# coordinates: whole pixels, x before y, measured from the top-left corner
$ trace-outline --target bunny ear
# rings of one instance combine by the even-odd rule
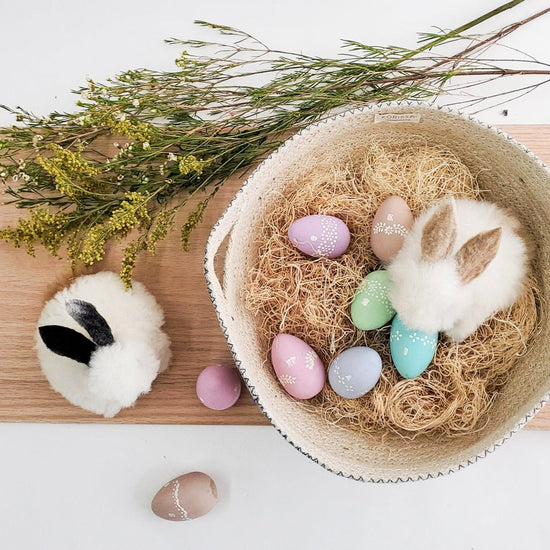
[[[481,274],[487,267],[496,255],[499,247],[502,234],[502,227],[497,228],[481,233],[468,240],[459,250],[456,255],[457,267],[458,273],[463,284],[467,284]]]
[[[66,301],[66,309],[70,316],[82,326],[89,334],[94,342],[99,346],[106,346],[114,343],[114,339],[111,330],[105,319],[99,313],[95,307],[91,303],[76,299],[71,299]]]
[[[89,366],[90,357],[97,347],[94,343],[78,332],[67,327],[55,325],[39,326],[39,333],[45,345],[53,352],[57,354],[85,364]]]
[[[421,243],[422,259],[428,262],[434,262],[443,259],[449,255],[455,243],[457,233],[456,208],[454,198],[446,202],[436,210],[424,226],[423,230]]]

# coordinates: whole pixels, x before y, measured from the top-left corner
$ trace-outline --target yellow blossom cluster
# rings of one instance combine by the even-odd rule
[[[49,174],[54,178],[56,188],[60,193],[69,197],[75,199],[96,187],[94,177],[99,174],[99,169],[83,158],[80,150],[76,151],[71,151],[56,144],[50,144],[49,149],[53,152],[53,156],[47,157],[38,156],[37,161],[44,169]]]
[[[122,135],[129,138],[134,139],[140,142],[148,142],[152,136],[152,130],[151,126],[141,122],[134,122],[124,119],[118,119],[114,117],[106,119],[106,123],[109,127],[114,135]]]
[[[200,202],[192,213],[188,217],[186,223],[182,226],[181,233],[181,241],[183,250],[187,251],[189,247],[190,234],[195,227],[202,221],[204,211],[208,203],[209,198],[205,200]]]
[[[158,213],[155,219],[155,223],[148,235],[146,246],[148,251],[153,254],[156,252],[156,248],[158,243],[165,238],[174,225],[174,218],[177,211],[176,209],[171,209],[169,210],[163,210]]]
[[[179,161],[178,167],[181,175],[186,175],[193,171],[198,175],[201,175],[205,166],[207,165],[208,161],[199,160],[193,155],[187,155],[183,157],[178,157]]]
[[[113,236],[120,238],[126,236],[131,229],[137,226],[146,226],[151,220],[147,208],[147,204],[150,198],[150,194],[146,192],[127,192],[124,200],[120,203],[119,207],[112,211],[111,215],[108,222],[108,226]]]
[[[82,242],[82,246],[76,255],[75,259],[89,265],[101,260],[105,254],[105,246],[108,240],[113,238],[117,239],[121,239],[127,236],[131,230],[137,227],[145,227],[151,223],[151,219],[147,207],[148,202],[152,196],[146,192],[128,192],[120,203],[118,207],[113,210],[109,218],[106,222],[94,226],[90,229]]]
[[[102,260],[105,254],[105,245],[110,236],[109,232],[105,225],[100,224],[94,226],[90,229],[81,243],[80,248],[71,248],[69,251],[69,255],[73,261],[74,264],[80,261],[87,265],[91,265],[97,261]]]
[[[136,241],[131,243],[125,248],[121,267],[120,276],[127,290],[132,287],[132,276],[136,261],[139,254],[146,246],[141,238]]]
[[[123,136],[142,143],[149,143],[154,137],[154,129],[152,125],[136,120],[130,120],[125,113],[117,112],[110,110],[105,110],[105,108],[99,105],[95,105],[94,107],[89,109],[89,114],[88,116],[90,124],[98,126],[108,126],[113,136]]]
[[[52,213],[44,209],[36,209],[31,212],[30,218],[23,218],[19,219],[17,224],[14,228],[10,227],[0,230],[0,239],[10,242],[18,248],[25,244],[28,253],[34,257],[36,242],[41,243],[52,255],[57,256],[59,249],[68,230],[70,219],[69,214],[57,213]]]

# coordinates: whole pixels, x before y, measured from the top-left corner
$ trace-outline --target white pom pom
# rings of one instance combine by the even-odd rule
[[[113,416],[118,413],[121,408],[132,406],[140,395],[149,392],[160,367],[160,359],[156,357],[150,348],[139,342],[127,342],[123,344],[116,342],[109,346],[99,348],[92,356],[90,362],[89,381],[88,381],[90,392],[102,397],[105,401],[105,410],[101,412],[106,416]]]
[[[154,298],[141,283],[135,282],[131,291],[126,291],[119,277],[112,272],[101,272],[96,274],[80,277],[69,287],[57,293],[45,306],[40,317],[36,334],[36,346],[42,369],[52,387],[72,403],[92,412],[110,417],[118,413],[122,408],[132,406],[140,395],[150,391],[152,382],[158,374],[167,368],[171,356],[169,339],[162,329],[164,319],[162,310]]]

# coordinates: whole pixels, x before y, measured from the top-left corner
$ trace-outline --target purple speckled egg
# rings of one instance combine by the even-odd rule
[[[241,379],[237,369],[226,365],[217,364],[206,367],[199,376],[196,383],[196,392],[199,399],[206,407],[216,410],[224,410],[234,405],[240,396],[241,390]]]
[[[350,233],[348,228],[342,220],[333,216],[323,215],[310,215],[298,219],[291,224],[288,230],[288,236],[293,245],[297,247],[300,251],[310,256],[319,257],[336,258],[345,252],[349,245],[350,239]]]
[[[298,399],[309,399],[315,396],[323,389],[326,379],[326,371],[324,366],[314,350],[305,342],[299,338],[289,334],[281,333],[274,339],[271,349],[271,359],[277,377],[284,388],[290,395]]]

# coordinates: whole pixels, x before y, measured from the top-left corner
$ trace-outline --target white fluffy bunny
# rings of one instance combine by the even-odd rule
[[[470,335],[492,314],[513,304],[520,294],[527,271],[529,256],[525,240],[520,236],[521,226],[517,220],[495,204],[482,201],[450,198],[437,204],[421,214],[404,240],[403,246],[387,268],[392,282],[389,296],[393,306],[406,326],[429,333],[443,332],[454,341],[461,341]]]
[[[72,403],[92,412],[109,417],[116,415],[122,408],[131,406],[141,394],[148,392],[155,377],[167,368],[171,355],[169,337],[160,329],[164,322],[162,310],[154,298],[140,282],[134,282],[132,290],[126,291],[119,277],[113,272],[101,272],[96,274],[80,277],[69,287],[59,292],[45,305],[39,320],[36,335],[36,346],[42,369],[52,387]]]

